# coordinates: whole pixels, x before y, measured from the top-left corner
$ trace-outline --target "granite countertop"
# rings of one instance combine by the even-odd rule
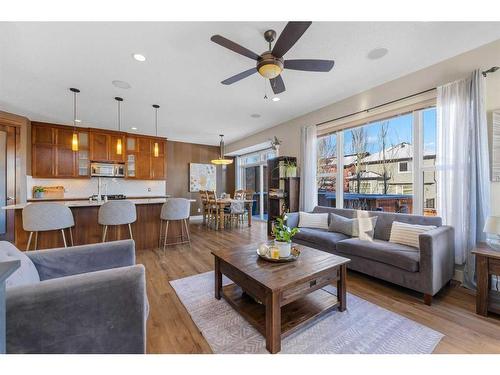
[[[63,204],[69,207],[87,207],[98,206],[103,205],[104,201],[99,202],[95,201],[91,201],[87,200],[77,200],[59,201],[59,203]],[[131,201],[137,205],[152,204],[162,204],[166,202],[167,198],[139,198],[135,199],[126,199]],[[2,209],[9,210],[14,209],[22,209],[29,204],[38,204],[31,201],[31,203],[24,203],[2,207]],[[191,202],[195,202],[197,200],[190,199]]]

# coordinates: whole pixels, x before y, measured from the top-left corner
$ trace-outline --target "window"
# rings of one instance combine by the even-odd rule
[[[333,133],[318,138],[317,147],[317,158],[318,156],[317,168],[318,204],[322,206],[336,206],[336,199],[337,163],[337,135]]]
[[[358,126],[318,137],[318,169],[317,173],[318,191],[318,204],[324,206],[340,207],[367,210],[435,215],[436,189],[435,164],[436,126],[436,107],[423,108],[381,119]],[[340,203],[336,199],[342,197]]]

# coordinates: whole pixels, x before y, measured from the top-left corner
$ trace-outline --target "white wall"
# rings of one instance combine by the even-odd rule
[[[129,197],[150,196],[164,196],[166,191],[166,181],[142,180],[126,180],[122,178],[101,178],[103,188],[107,185],[107,194],[123,194]],[[86,199],[90,196],[97,193],[97,183],[98,179],[94,177],[89,179],[40,179],[27,176],[27,195],[28,199],[32,198],[32,192],[33,186],[63,186],[65,189],[65,198],[81,198]]]
[[[487,69],[493,66],[500,66],[500,40],[494,42],[457,56],[416,72],[381,85],[286,122],[227,145],[226,152],[230,153],[268,140],[276,135],[283,142],[280,148],[280,155],[295,156],[300,160],[300,128],[307,125],[316,124],[402,98],[467,76],[475,69]],[[500,109],[500,70],[496,73],[489,75],[486,81],[487,91],[487,103],[488,117],[491,123],[491,109]],[[492,214],[500,215],[500,183],[491,183],[492,207]]]

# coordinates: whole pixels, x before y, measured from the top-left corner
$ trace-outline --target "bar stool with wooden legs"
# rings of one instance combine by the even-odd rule
[[[129,229],[130,239],[133,239],[131,224],[136,221],[136,208],[134,203],[128,200],[114,200],[103,203],[100,207],[98,213],[98,223],[104,226],[103,233],[102,242],[105,242],[107,233],[108,226],[127,225]]]
[[[190,240],[189,227],[188,223],[190,215],[190,200],[183,198],[170,198],[163,204],[160,215],[160,232],[159,247],[161,242],[161,237],[163,222],[166,221],[163,247],[164,252],[167,245],[175,245],[187,243],[191,244]],[[181,241],[172,243],[167,243],[169,224],[170,221],[181,221]],[[184,239],[184,228],[185,228],[187,239]]]
[[[34,249],[37,250],[38,236],[38,232],[57,230],[61,230],[64,246],[67,247],[66,237],[64,230],[69,228],[71,246],[75,245],[73,242],[72,227],[75,225],[73,215],[71,211],[66,205],[52,202],[45,202],[43,203],[30,203],[23,208],[22,213],[23,229],[28,232],[30,232],[26,250],[30,249],[33,233],[35,233],[35,242]]]

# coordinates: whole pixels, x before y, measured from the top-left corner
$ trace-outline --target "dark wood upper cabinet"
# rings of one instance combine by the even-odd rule
[[[109,161],[110,137],[108,133],[102,132],[90,131],[90,161]]]
[[[150,180],[166,180],[166,142],[164,138],[133,135],[119,132],[96,129],[78,128],[79,148],[78,152],[74,152],[71,147],[73,134],[73,127],[32,122],[32,176],[40,178],[90,178],[89,169],[90,161],[121,163],[126,163],[126,178]],[[154,157],[154,142],[159,144],[159,157]],[[117,148],[118,139],[122,145],[122,152],[118,155]]]

